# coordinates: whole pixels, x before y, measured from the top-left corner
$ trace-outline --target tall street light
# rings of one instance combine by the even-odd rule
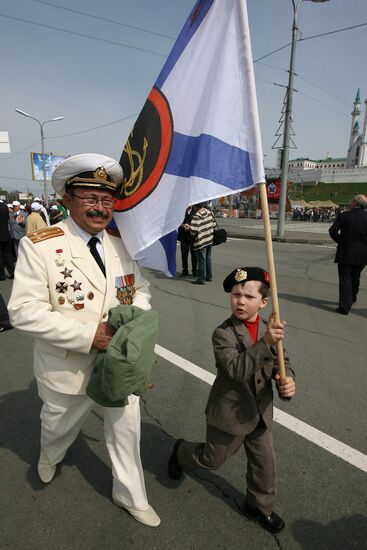
[[[293,89],[295,62],[295,57],[298,28],[298,23],[297,18],[299,8],[303,1],[308,1],[306,0],[292,0],[293,14],[291,52],[288,84],[287,89],[286,108],[285,112],[284,129],[281,170],[281,188],[280,193],[278,217],[276,238],[283,238],[284,234],[284,227],[286,200],[287,191],[288,175],[289,149],[290,147],[290,137],[293,97]],[[316,3],[326,2],[330,0],[307,0]]]
[[[47,186],[46,163],[45,155],[44,138],[44,133],[43,129],[44,125],[51,122],[63,120],[64,118],[63,116],[59,116],[45,121],[41,123],[38,119],[34,117],[22,110],[16,108],[15,111],[20,114],[34,120],[39,124],[41,133],[41,144],[42,154],[43,174],[44,194],[45,204],[48,209],[49,204]]]

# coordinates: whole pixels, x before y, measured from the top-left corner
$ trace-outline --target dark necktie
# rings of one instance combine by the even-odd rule
[[[105,277],[106,277],[106,273],[104,264],[98,252],[96,247],[97,245],[100,241],[97,237],[94,236],[88,241],[88,245],[90,249],[90,251],[95,260],[102,272]]]

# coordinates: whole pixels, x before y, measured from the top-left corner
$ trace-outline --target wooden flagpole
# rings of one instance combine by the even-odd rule
[[[258,152],[256,157],[257,163],[257,168],[263,168],[263,161],[257,105],[255,82],[253,68],[253,62],[251,50],[250,38],[246,0],[239,0],[238,5],[242,27],[244,41],[246,48],[244,59],[247,80],[246,93],[251,107],[248,111],[247,116],[254,130],[252,138],[254,138],[253,150]],[[268,269],[270,278],[273,307],[277,322],[280,320],[278,299],[275,270],[270,221],[267,197],[266,182],[260,182],[259,184],[264,226],[268,265]],[[285,373],[284,354],[282,340],[277,343],[277,349],[279,365],[279,374],[281,378],[285,378]]]
[[[275,267],[271,232],[269,210],[268,205],[266,183],[262,181],[259,185],[263,220],[267,256],[268,268],[270,277],[271,291],[271,295],[274,314],[275,312],[276,321],[280,321],[280,317],[277,286],[275,271]],[[279,365],[279,372],[280,378],[284,379],[286,377],[284,357],[283,343],[281,340],[277,342],[277,350]]]

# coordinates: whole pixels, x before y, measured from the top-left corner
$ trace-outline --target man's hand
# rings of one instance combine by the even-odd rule
[[[106,323],[100,323],[97,328],[92,345],[96,349],[104,351],[106,350],[111,340],[114,333],[111,329]]]
[[[286,377],[283,379],[281,379],[279,374],[275,374],[275,379],[279,396],[283,398],[288,399],[294,396],[296,392],[296,385],[294,379],[291,377]]]
[[[276,321],[276,316],[273,312],[269,317],[268,325],[267,326],[267,330],[264,336],[266,342],[268,346],[274,345],[278,341],[284,339],[284,335],[285,321]]]

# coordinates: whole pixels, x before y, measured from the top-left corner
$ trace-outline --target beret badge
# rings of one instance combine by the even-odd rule
[[[247,278],[247,271],[241,269],[237,269],[236,273],[235,273],[234,277],[237,282],[238,283],[246,280]]]

